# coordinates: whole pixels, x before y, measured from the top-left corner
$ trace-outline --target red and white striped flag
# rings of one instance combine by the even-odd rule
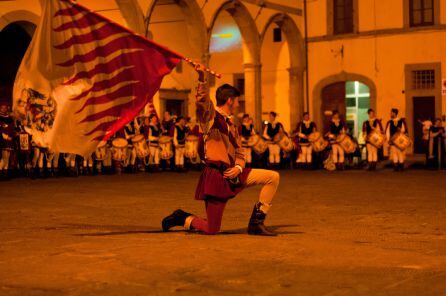
[[[100,141],[106,140],[134,118],[147,104],[152,102],[152,98],[159,89],[164,76],[170,73],[183,57],[134,33],[123,27],[83,7],[68,0],[47,0],[40,23],[19,69],[14,86],[14,110],[16,115],[21,117],[34,138],[42,145],[46,145],[55,152],[68,152],[86,156],[94,151]]]

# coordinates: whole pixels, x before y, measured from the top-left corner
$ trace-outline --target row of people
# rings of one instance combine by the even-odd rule
[[[72,154],[64,154],[65,166],[74,172],[81,168],[84,173],[111,171],[114,166],[116,171],[127,170],[135,173],[138,166],[155,171],[159,170],[161,164],[180,171],[185,169],[185,159],[189,159],[189,163],[195,165],[199,164],[203,148],[200,144],[202,137],[198,127],[183,117],[173,118],[166,112],[161,123],[156,115],[135,119],[108,141],[99,145],[96,152],[85,158]],[[298,167],[307,168],[314,167],[314,153],[320,154],[325,152],[324,167],[329,170],[344,170],[345,155],[354,153],[358,148],[357,142],[348,134],[348,129],[337,111],[333,111],[328,131],[324,135],[319,132],[316,125],[311,119],[309,112],[303,113],[303,119],[291,134],[286,133],[282,124],[276,120],[278,114],[271,112],[261,135],[257,135],[252,118],[245,114],[239,127],[247,164],[252,165],[254,155],[259,156],[266,155],[269,167],[278,168],[283,158],[289,158],[293,153]],[[6,176],[11,156],[16,156],[17,167],[23,172],[37,172],[42,175],[44,171],[51,175],[58,175],[60,154],[53,153],[33,139],[26,131],[23,125],[18,121],[16,125],[4,106],[0,106],[0,125],[2,137],[0,144],[2,155],[0,166],[2,174]],[[398,117],[398,109],[391,109],[391,117],[384,130],[381,120],[377,118],[374,110],[370,109],[368,113],[369,119],[363,123],[363,133],[369,170],[375,170],[378,162],[379,150],[389,145],[390,157],[396,170],[403,170],[406,151],[409,142],[407,125],[403,119]],[[444,130],[441,126],[441,120],[437,120],[429,129],[430,155],[438,163],[444,163]]]
[[[187,155],[193,164],[199,163],[198,148],[198,142],[199,134],[197,125],[192,125],[183,117],[174,118],[166,115],[161,123],[156,115],[138,118],[128,124],[105,143],[100,143],[96,151],[87,157],[82,157],[72,153],[62,154],[53,152],[30,134],[25,127],[27,123],[14,120],[10,115],[6,105],[1,105],[0,110],[0,148],[1,152],[0,169],[2,180],[11,174],[11,170],[20,171],[22,175],[38,176],[59,175],[59,164],[62,159],[63,166],[71,173],[81,171],[85,173],[115,171],[127,170],[134,173],[138,166],[157,171],[164,160],[164,165],[179,170],[184,170],[186,147],[186,138],[189,138],[190,150]]]
[[[276,121],[277,114],[273,111],[269,115],[269,122],[265,125],[262,137],[266,143],[262,143],[261,138],[255,134],[253,122],[248,115],[244,115],[241,127],[241,133],[245,140],[244,144],[248,164],[251,160],[252,148],[259,154],[263,153],[267,146],[269,153],[269,165],[279,165],[281,152],[286,155],[293,149],[297,150],[296,162],[298,166],[313,167],[313,154],[330,150],[329,156],[326,160],[327,169],[344,170],[345,155],[357,152],[359,148],[358,141],[348,134],[348,127],[341,119],[338,111],[333,110],[327,133],[323,135],[318,132],[316,124],[311,120],[308,112],[303,113],[303,119],[290,136],[285,132],[282,124]],[[373,109],[368,110],[368,119],[363,123],[362,134],[365,145],[369,170],[375,170],[378,162],[379,149],[383,149],[383,155],[388,155],[396,171],[404,170],[407,148],[411,145],[406,121],[398,116],[400,110],[393,108],[390,113],[390,119],[384,128],[380,119],[378,119]],[[430,150],[430,157],[444,167],[445,132],[441,120],[437,119],[427,132]],[[294,145],[289,144],[293,141]]]

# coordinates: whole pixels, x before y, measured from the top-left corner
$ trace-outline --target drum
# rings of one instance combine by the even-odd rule
[[[385,135],[378,131],[374,130],[367,136],[367,142],[368,142],[374,146],[379,149],[383,146],[386,139]]]
[[[29,139],[30,138],[28,133],[21,133],[19,134],[20,150],[23,151],[29,151],[31,147]]]
[[[310,142],[314,151],[316,152],[320,152],[324,150],[325,150],[329,143],[327,140],[325,140],[321,133],[317,132],[314,132],[308,136],[308,139]]]
[[[46,158],[48,163],[51,163],[56,155],[56,153],[49,149],[47,149],[45,153]]]
[[[346,152],[344,153],[350,154],[355,152],[357,147],[356,143],[347,135],[345,134],[341,134],[337,136],[336,141],[343,149]]]
[[[198,137],[193,135],[190,135],[186,137],[185,147],[185,151],[184,156],[192,160],[192,159],[196,159],[198,156]]]
[[[411,143],[410,138],[405,134],[400,132],[396,132],[391,139],[392,144],[393,144],[399,149],[403,151],[407,149]]]
[[[283,151],[288,152],[290,152],[295,149],[293,141],[285,134],[283,133],[279,133],[274,137],[274,141]]]
[[[247,137],[241,137],[241,139],[242,147],[246,148],[250,148],[251,146],[249,145],[249,141],[250,137],[246,138]]]
[[[127,157],[127,149],[128,143],[126,139],[122,138],[117,138],[112,141],[112,159],[116,161],[125,161]]]
[[[136,135],[132,138],[132,142],[135,148],[137,157],[141,159],[142,159],[150,155],[150,151],[145,138],[143,134],[138,134],[140,135]]]
[[[334,171],[336,170],[336,166],[334,162],[333,161],[332,154],[330,151],[330,153],[326,159],[324,160],[323,165],[324,163],[324,168],[329,171]]]
[[[98,145],[95,152],[95,159],[99,161],[101,161],[105,160],[107,153],[107,148],[106,144],[108,144],[104,141],[103,141],[98,144]]]
[[[159,146],[161,150],[160,157],[161,159],[168,160],[172,158],[174,154],[173,155],[172,142],[172,138],[168,136],[161,136],[159,140]]]
[[[252,135],[249,139],[248,144],[249,148],[250,146],[256,154],[259,155],[263,154],[268,149],[268,145],[267,144],[260,136],[256,134],[257,135]]]

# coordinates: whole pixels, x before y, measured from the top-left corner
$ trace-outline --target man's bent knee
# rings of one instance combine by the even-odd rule
[[[280,174],[278,172],[274,171],[270,171],[271,176],[270,177],[270,182],[274,184],[278,184],[280,180]]]

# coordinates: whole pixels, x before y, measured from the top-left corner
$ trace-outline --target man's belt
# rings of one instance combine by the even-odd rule
[[[205,165],[206,167],[217,170],[219,171],[222,176],[224,173],[228,168],[228,167],[226,164],[222,163],[216,164],[218,163],[208,163],[208,161]],[[241,185],[241,182],[239,176],[235,177],[237,178],[229,179],[227,179],[231,186],[232,187],[237,187]]]

